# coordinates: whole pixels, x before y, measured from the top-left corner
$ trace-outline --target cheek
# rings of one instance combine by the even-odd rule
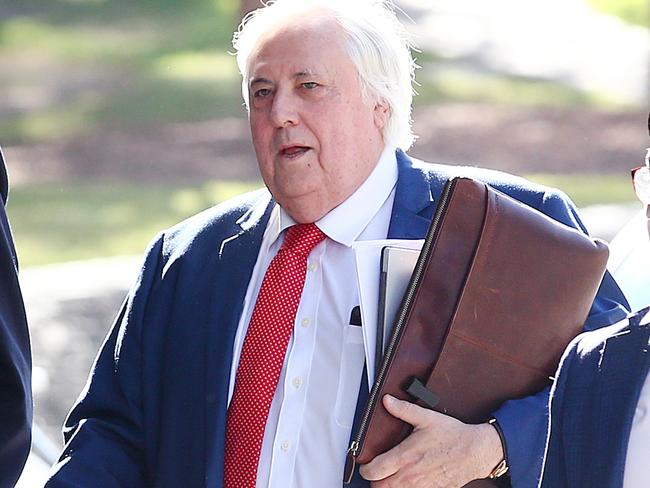
[[[270,150],[272,135],[272,131],[268,129],[268,125],[259,121],[255,121],[251,119],[250,124],[251,137],[254,148],[258,156],[266,155]]]
[[[251,118],[250,121],[250,129],[253,142],[255,143],[258,138],[261,137],[263,130],[262,132],[261,124],[257,121]]]
[[[261,135],[268,131],[269,127],[268,117],[263,113],[252,111],[249,116],[249,124],[251,132],[254,136],[257,134]]]

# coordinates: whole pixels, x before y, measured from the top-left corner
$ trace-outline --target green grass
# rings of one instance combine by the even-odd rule
[[[646,27],[650,26],[650,2],[647,0],[588,0],[588,3],[598,10],[608,14],[617,16],[629,23]]]
[[[19,187],[12,190],[7,210],[10,218],[22,267],[99,257],[141,253],[156,233],[200,211],[235,195],[260,187],[260,183],[214,182],[190,186],[119,184],[57,184]]]
[[[128,90],[122,90],[111,97],[106,97],[88,116],[94,125],[102,127],[137,128],[148,124],[152,125],[180,121],[199,121],[241,114],[243,101],[238,94],[239,83],[235,79],[222,82],[195,81],[187,82],[150,77],[131,82]]]
[[[191,0],[183,2],[170,0],[146,0],[142,2],[83,0],[24,1],[8,0],[7,6],[24,13],[0,19],[0,64],[19,61],[18,69],[0,71],[0,86],[5,93],[13,88],[23,93],[29,89],[48,94],[50,100],[42,106],[10,112],[0,120],[0,140],[5,144],[22,144],[78,135],[117,127],[128,128],[184,121],[207,120],[241,113],[240,83],[234,57],[226,53],[235,24],[236,2],[227,0]],[[59,80],[68,80],[66,94],[56,87]],[[79,83],[84,77],[92,81]]]
[[[598,175],[594,174],[578,175],[533,174],[526,177],[532,180],[542,184],[557,188],[565,192],[574,202],[579,207],[583,207],[596,204],[619,203],[636,202],[636,197],[629,176],[619,175]]]
[[[529,106],[561,106],[568,107],[585,106],[598,107],[602,109],[622,109],[621,104],[598,93],[589,93],[556,83],[543,80],[512,76],[472,73],[458,69],[442,67],[425,63],[419,76],[420,84],[417,88],[418,96],[413,100],[417,106],[445,102],[469,101]]]
[[[8,209],[22,266],[31,266],[75,260],[141,253],[156,233],[200,211],[237,194],[260,187],[257,183],[211,181],[200,185],[160,185],[76,183],[17,187],[11,193]],[[615,176],[570,175],[566,176],[542,175],[528,175],[531,180],[563,189],[580,206],[602,203],[633,202],[635,198],[627,178]]]

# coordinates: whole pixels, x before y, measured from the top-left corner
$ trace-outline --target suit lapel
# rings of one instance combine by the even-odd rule
[[[268,194],[263,197],[236,222],[240,230],[231,236],[227,236],[219,245],[216,261],[216,276],[214,280],[214,293],[210,309],[210,317],[207,328],[206,381],[206,486],[217,488],[222,487],[223,477],[223,459],[228,392],[234,340],[242,311],[244,299],[266,227],[274,203]]]
[[[640,392],[650,368],[650,355],[642,351],[647,350],[650,337],[650,326],[638,327],[640,316],[631,319],[630,326],[606,340],[601,365],[602,377],[599,382],[593,404],[584,406],[594,408],[596,422],[593,440],[595,448],[584,450],[592,455],[585,461],[584,466],[590,466],[594,485],[611,486],[622,486],[625,463],[630,432]]]
[[[402,151],[398,150],[396,154],[398,167],[398,178],[388,234],[389,239],[422,239],[427,232],[435,206],[435,202],[439,195],[446,179],[436,177],[418,165]]]

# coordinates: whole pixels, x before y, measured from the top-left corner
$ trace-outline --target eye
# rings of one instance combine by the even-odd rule
[[[308,90],[312,90],[318,87],[319,86],[318,83],[314,82],[305,82],[301,84],[303,85],[302,86]]]
[[[262,89],[255,90],[253,94],[254,98],[264,98],[271,94],[271,89],[267,88],[260,88]]]

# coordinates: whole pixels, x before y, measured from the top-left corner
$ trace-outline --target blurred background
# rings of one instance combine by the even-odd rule
[[[60,445],[60,428],[66,413],[82,387],[93,358],[138,267],[140,253],[158,231],[225,198],[260,185],[229,39],[244,13],[259,6],[258,0],[0,0],[0,144],[4,148],[12,185],[8,209],[20,257],[22,280],[32,334],[35,375],[36,420],[47,438]],[[419,140],[409,153],[430,161],[474,164],[508,171],[561,188],[575,200],[595,234],[608,239],[637,209],[627,169],[641,164],[648,141],[646,122],[650,96],[650,1],[635,0],[398,0],[402,18],[420,47],[414,119]]]

